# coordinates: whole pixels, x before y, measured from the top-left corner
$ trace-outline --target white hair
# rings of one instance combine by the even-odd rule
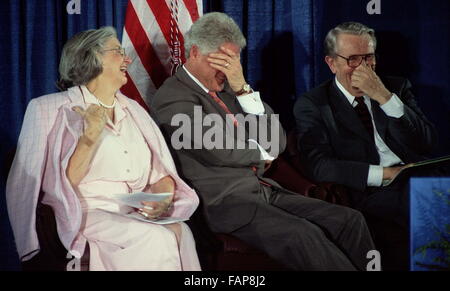
[[[58,88],[61,90],[65,90],[73,86],[81,85],[85,85],[102,73],[103,69],[102,63],[98,56],[98,55],[104,47],[105,43],[112,38],[117,38],[117,34],[115,28],[111,27],[101,27],[103,28],[83,31],[77,34],[67,41],[63,48],[59,68],[60,79],[57,83]]]
[[[246,41],[239,27],[233,19],[223,13],[213,12],[204,15],[193,24],[185,36],[185,49],[186,57],[189,57],[191,48],[194,45],[198,47],[203,55],[216,51],[224,43],[229,42],[239,46],[242,50],[246,45]]]
[[[368,27],[363,24],[356,22],[346,22],[341,24],[340,24],[334,28],[329,31],[326,36],[324,43],[324,47],[325,55],[330,56],[334,56],[337,52],[337,36],[340,34],[346,34],[359,35],[361,36],[366,35],[370,37],[374,48],[376,48],[377,42],[374,29]]]

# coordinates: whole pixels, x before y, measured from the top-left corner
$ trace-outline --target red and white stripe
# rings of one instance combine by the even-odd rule
[[[146,108],[151,104],[152,97],[156,91],[168,77],[174,73],[176,66],[185,62],[184,47],[184,35],[203,12],[202,0],[130,0],[128,3],[122,41],[122,45],[133,62],[129,65],[127,74],[128,82],[121,90],[125,95],[137,101]]]

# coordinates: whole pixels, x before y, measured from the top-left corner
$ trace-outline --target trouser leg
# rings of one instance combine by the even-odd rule
[[[263,251],[274,259],[282,263],[289,268],[295,270],[357,270],[344,253],[331,241],[330,241],[321,228],[305,219],[292,215],[263,202],[262,202],[256,211],[254,219],[247,225],[231,233],[231,234]]]
[[[298,217],[301,217],[320,228],[326,235],[328,239],[334,243],[350,260],[359,270],[365,270],[368,262],[367,255],[368,251],[376,249],[371,237],[371,235],[364,218],[361,213],[353,209],[328,203],[321,200],[309,198],[299,195],[287,194],[282,191],[272,194],[271,204],[282,210]]]
[[[410,177],[426,177],[428,176],[437,177],[449,175],[448,163],[437,166],[437,165],[424,166],[410,169],[405,173],[397,178],[391,185],[384,187],[369,188],[365,193],[366,197],[356,206],[365,216],[372,232],[374,240],[381,253],[383,265],[385,270],[409,270],[410,244],[409,245],[410,236],[410,196],[409,181]],[[363,193],[358,194],[363,196]]]

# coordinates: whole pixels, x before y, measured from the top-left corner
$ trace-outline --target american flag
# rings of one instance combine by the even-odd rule
[[[129,0],[127,8],[122,40],[122,45],[133,62],[128,68],[127,76],[128,80],[127,84],[121,88],[122,93],[138,102],[147,109],[155,92],[169,76],[173,75],[177,68],[185,62],[184,45],[184,35],[190,27],[203,13],[202,0]]]

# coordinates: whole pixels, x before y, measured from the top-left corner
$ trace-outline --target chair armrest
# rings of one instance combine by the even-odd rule
[[[223,246],[223,251],[227,252],[246,253],[261,253],[261,251],[257,250],[253,247],[248,245],[248,244],[237,238],[233,236],[228,234],[219,233],[215,235],[218,240],[222,242]]]
[[[302,195],[308,196],[310,191],[314,191],[312,190],[317,186],[307,179],[298,171],[293,167],[281,156],[272,162],[271,166],[264,175],[266,177],[272,179],[278,183],[283,187],[291,191],[298,193]]]
[[[308,196],[314,198],[320,199],[326,201],[330,203],[346,206],[350,207],[351,204],[349,194],[347,188],[344,186],[339,184],[327,182],[321,182],[311,191]]]

